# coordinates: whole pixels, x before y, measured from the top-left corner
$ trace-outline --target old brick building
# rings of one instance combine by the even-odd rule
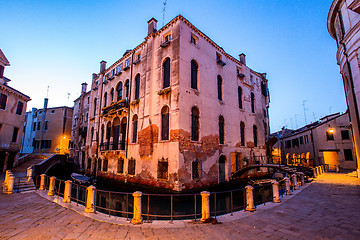
[[[79,166],[80,169],[84,169],[85,165],[86,153],[87,148],[86,144],[87,130],[89,118],[89,112],[91,91],[87,91],[87,83],[82,83],[81,95],[74,101],[73,117],[72,122],[71,136],[70,153],[70,157],[74,158],[74,163]]]
[[[213,184],[228,180],[235,169],[236,161],[239,165],[244,157],[265,156],[265,139],[269,131],[268,105],[269,100],[266,75],[254,71],[245,64],[245,55],[241,53],[239,61],[230,55],[182,16],[180,14],[159,30],[156,27],[157,20],[151,19],[148,23],[148,34],[143,42],[132,50],[128,50],[119,60],[106,69],[106,61],[100,62],[100,74],[93,74],[87,144],[90,146],[86,163],[88,171],[101,176],[177,190],[181,190]]]

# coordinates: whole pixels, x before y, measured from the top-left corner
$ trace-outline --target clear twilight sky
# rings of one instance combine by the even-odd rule
[[[259,73],[266,72],[269,81],[270,99],[270,122],[271,132],[277,131],[283,126],[295,128],[305,125],[303,101],[305,100],[306,116],[307,124],[331,113],[347,111],[341,76],[336,61],[336,43],[327,32],[327,16],[332,0],[274,0],[231,0],[225,1],[203,0],[167,0],[164,24],[181,14],[236,59],[240,53],[245,52],[248,66]],[[142,42],[147,34],[147,21],[153,17],[158,20],[158,30],[163,26],[163,0],[144,0],[132,1],[110,0],[42,1],[26,0],[9,0],[1,2],[0,11],[0,47],[12,65],[5,68],[5,76],[12,80],[9,85],[30,96],[32,100],[28,104],[27,109],[43,107],[43,100],[47,95],[48,86],[49,107],[64,106],[73,106],[73,102],[81,93],[81,83],[86,82],[90,84],[92,73],[98,73],[100,60],[106,60],[109,66],[119,59],[127,49],[132,49]]]

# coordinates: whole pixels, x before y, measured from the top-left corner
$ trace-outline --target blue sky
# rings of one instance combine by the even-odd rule
[[[165,16],[165,24],[180,13],[236,59],[240,53],[245,52],[247,65],[256,71],[267,73],[271,98],[270,109],[270,124],[272,133],[286,124],[289,129],[305,125],[303,102],[305,100],[307,124],[330,113],[347,111],[341,76],[336,61],[336,43],[327,32],[326,23],[328,11],[332,1],[328,0],[303,0],[299,1],[289,0],[266,1],[262,0],[233,0],[223,1],[203,0],[181,1],[167,0]],[[0,47],[12,65],[6,68],[5,75],[12,80],[10,85],[30,96],[33,100],[28,103],[28,109],[34,107],[41,108],[49,86],[49,107],[66,105],[71,106],[80,93],[82,81],[90,83],[92,72],[98,73],[100,60],[108,61],[109,66],[121,57],[125,50],[133,48],[143,41],[147,33],[147,21],[154,16],[158,21],[158,29],[163,25],[163,0],[132,1],[92,0],[63,1],[57,0],[49,1],[10,0],[1,2],[0,14],[1,28]]]

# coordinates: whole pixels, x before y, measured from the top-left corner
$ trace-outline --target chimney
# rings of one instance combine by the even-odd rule
[[[239,59],[242,64],[246,65],[246,63],[245,56],[247,56],[243,53],[239,55]]]
[[[100,62],[100,72],[101,74],[104,70],[105,72],[106,66],[106,64],[107,62],[103,60]]]
[[[263,78],[266,79],[267,73],[262,73]]]
[[[48,98],[44,98],[44,109],[47,109],[48,103]]]
[[[82,86],[81,94],[82,94],[86,93],[87,89],[87,85],[89,85],[85,82],[81,84]]]
[[[155,33],[157,30],[157,20],[155,18],[151,18],[148,22],[148,35],[152,34],[150,33]]]
[[[92,76],[92,80],[96,79],[98,75],[95,73],[93,73]]]

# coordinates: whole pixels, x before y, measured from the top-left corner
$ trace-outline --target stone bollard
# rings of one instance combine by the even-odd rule
[[[276,203],[280,203],[279,194],[279,183],[277,181],[273,181],[272,183],[273,195],[273,202]]]
[[[45,190],[45,179],[46,175],[45,174],[41,174],[40,177],[40,185],[39,190]]]
[[[85,208],[85,212],[87,213],[91,213],[95,212],[95,206],[94,208],[95,198],[95,187],[91,185],[92,186],[87,187],[87,195]]]
[[[66,181],[65,182],[64,195],[63,202],[67,203],[71,202],[71,189],[72,181],[68,180]]]
[[[302,187],[305,183],[305,177],[303,172],[299,172],[301,183]]]
[[[14,178],[15,178],[13,174],[10,173],[7,180],[6,194],[11,194],[13,193],[14,183]]]
[[[47,195],[49,196],[53,196],[54,195],[55,183],[56,178],[53,176],[51,178],[50,176],[49,190]]]
[[[293,174],[292,177],[293,188],[296,190],[300,189],[299,188],[297,182],[297,175],[295,174]]]
[[[27,181],[30,181],[32,177],[32,166],[31,166],[27,168]]]
[[[204,191],[201,192],[202,200],[202,216],[201,221],[204,222],[208,219],[210,218],[210,207],[209,200],[210,192]]]
[[[290,188],[290,180],[287,176],[285,179],[284,177],[285,183],[285,194],[287,195],[291,195]]]
[[[141,200],[142,192],[138,191],[137,191],[132,194],[134,198],[133,206],[133,217],[131,222],[134,224],[140,224],[142,223],[141,212]]]
[[[247,204],[246,211],[250,211],[251,212],[255,211],[254,202],[253,193],[254,187],[250,186],[248,186],[244,187],[246,188],[246,198]]]
[[[7,184],[8,179],[11,174],[12,174],[10,170],[6,170],[6,173],[4,183]]]

